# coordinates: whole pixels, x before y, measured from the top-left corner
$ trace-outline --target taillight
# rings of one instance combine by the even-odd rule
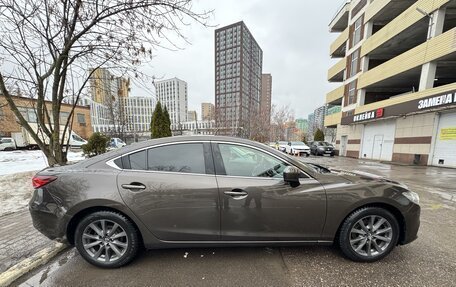
[[[32,178],[32,184],[35,189],[42,187],[47,184],[57,179],[57,177],[53,176],[47,176],[37,175]]]

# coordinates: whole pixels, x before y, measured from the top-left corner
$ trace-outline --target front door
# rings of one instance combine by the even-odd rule
[[[373,150],[372,159],[380,160],[381,158],[383,142],[383,135],[375,135],[374,137],[373,146]]]
[[[326,209],[326,195],[322,186],[314,179],[303,173],[300,186],[293,188],[283,181],[283,171],[288,164],[274,155],[264,152],[256,148],[232,143],[213,144],[214,158],[216,162],[217,180],[222,201],[221,224],[221,230],[222,240],[253,240],[257,241],[296,240],[317,240],[320,236],[325,221]]]
[[[158,239],[169,241],[214,240],[220,239],[220,214],[218,189],[214,172],[212,156],[209,143],[181,143],[155,147],[124,156],[123,163],[125,170],[118,175],[118,187],[122,197],[127,205]]]
[[[342,156],[346,156],[347,146],[348,140],[348,136],[341,136],[340,149],[340,155]]]

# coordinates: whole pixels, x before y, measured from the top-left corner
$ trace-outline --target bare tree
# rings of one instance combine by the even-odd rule
[[[37,0],[33,1],[17,0],[0,0],[0,91],[6,98],[7,102],[23,128],[27,130],[46,156],[50,165],[67,163],[66,153],[63,149],[66,131],[70,131],[74,116],[74,109],[92,74],[98,67],[107,67],[127,72],[134,77],[140,77],[139,66],[152,59],[153,50],[158,47],[178,48],[176,41],[185,40],[179,29],[180,25],[188,25],[187,20],[195,21],[204,25],[209,13],[196,13],[192,11],[191,0]],[[48,142],[35,131],[21,114],[14,100],[14,91],[17,87],[24,92],[24,96],[36,99],[36,111],[38,127]],[[72,110],[66,121],[62,122],[59,118],[62,102],[67,96],[75,99]],[[51,110],[45,105],[45,100],[51,101]]]
[[[271,140],[282,141],[286,139],[287,123],[294,121],[294,111],[288,106],[277,107],[276,105],[272,105],[271,119],[272,121],[271,136],[270,134]]]

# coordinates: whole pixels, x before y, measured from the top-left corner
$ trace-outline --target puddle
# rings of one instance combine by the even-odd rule
[[[19,285],[17,286],[21,287],[40,286],[48,277],[51,274],[57,270],[62,266],[68,262],[69,260],[77,255],[75,249],[73,249],[69,251],[60,256],[60,258],[39,271],[34,275]]]

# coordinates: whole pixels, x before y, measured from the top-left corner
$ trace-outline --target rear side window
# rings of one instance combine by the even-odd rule
[[[146,170],[147,168],[147,152],[146,150],[142,150],[144,151],[137,152],[129,155],[129,160],[131,169],[136,170]]]
[[[186,173],[191,173],[206,174],[204,151],[202,143],[190,143],[188,144],[178,144],[152,148],[148,150],[148,170],[157,171],[177,172]]]

